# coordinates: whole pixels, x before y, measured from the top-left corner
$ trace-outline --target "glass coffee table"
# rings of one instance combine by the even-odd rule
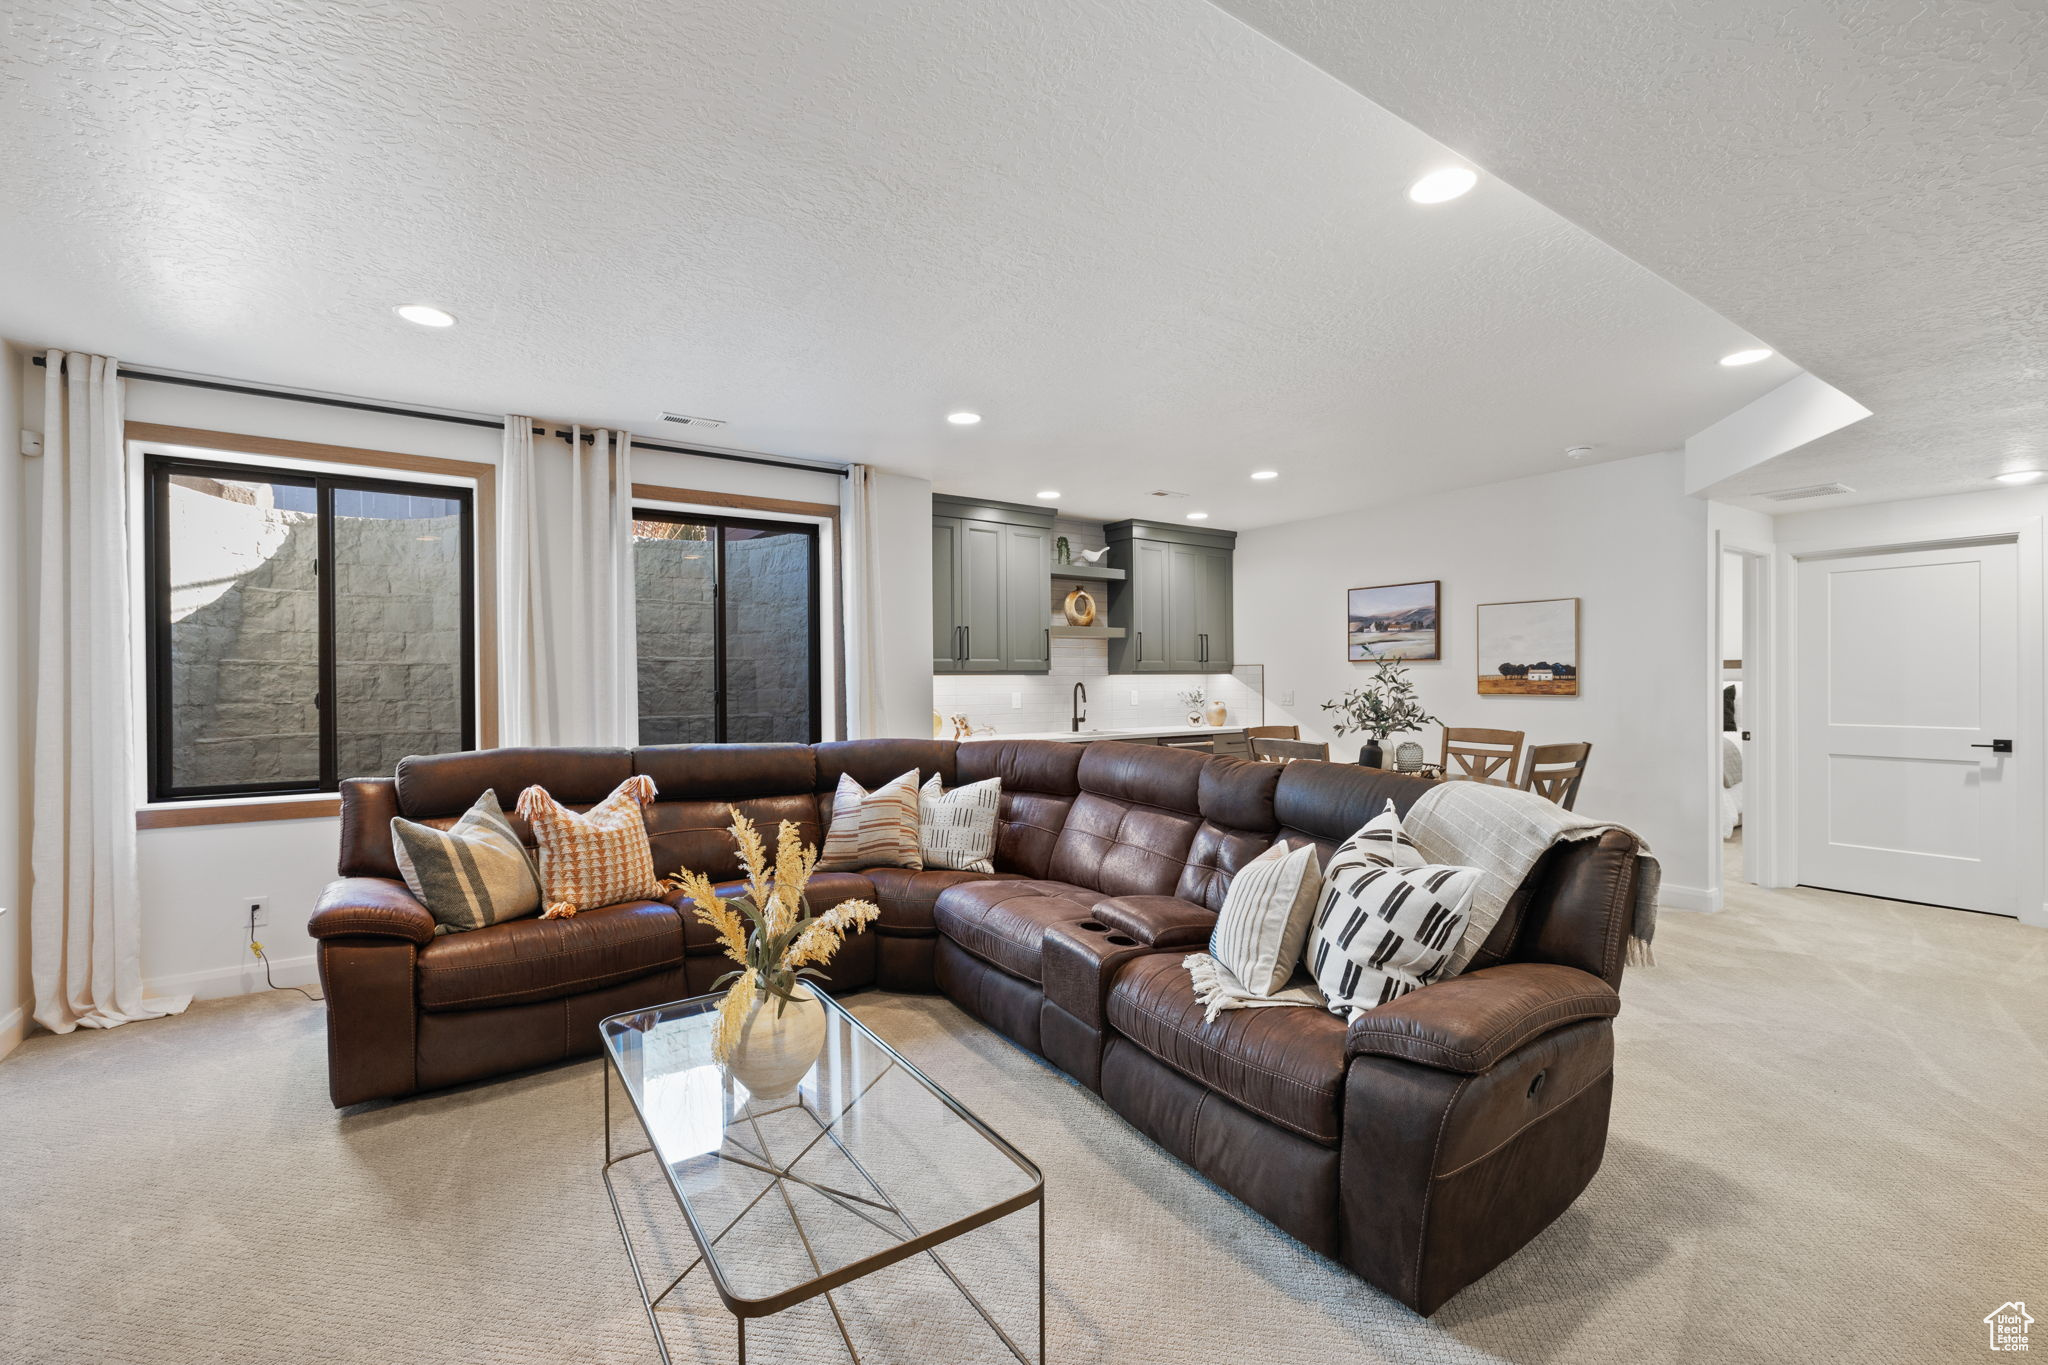
[[[823,997],[827,1036],[819,1059],[793,1095],[763,1104],[712,1058],[718,995],[709,995],[607,1018],[599,1026],[606,1054],[604,1181],[661,1359],[671,1361],[658,1308],[701,1265],[736,1321],[739,1361],[745,1364],[747,1323],[822,1296],[849,1356],[860,1362],[846,1311],[832,1291],[911,1258],[926,1257],[1019,1362],[1044,1365],[1044,1186],[1037,1166],[828,997]],[[656,1293],[635,1247],[612,1168],[643,1157],[659,1163],[694,1243],[695,1258]],[[1014,1283],[1020,1257],[1002,1229],[940,1252],[939,1248],[1035,1205],[1037,1209],[1035,1323],[1020,1330],[1025,1291]],[[631,1152],[614,1151],[611,1092],[622,1088],[649,1144]],[[964,1276],[1005,1280],[1007,1313],[994,1311],[969,1289]],[[1036,1329],[1036,1355],[1019,1343]]]

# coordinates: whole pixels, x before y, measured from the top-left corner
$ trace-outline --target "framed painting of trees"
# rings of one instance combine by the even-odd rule
[[[1483,695],[1573,696],[1579,693],[1579,598],[1568,598],[1481,604],[1477,607],[1478,692]]]

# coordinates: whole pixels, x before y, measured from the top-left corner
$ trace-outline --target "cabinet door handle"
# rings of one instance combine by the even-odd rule
[[[962,625],[962,658],[964,662],[972,658],[971,648],[971,625]]]
[[[1200,660],[1207,663],[1209,656],[1208,636],[1206,632],[1199,635],[1200,643]]]
[[[1136,661],[1141,663],[1143,659],[1143,634],[1141,629],[1136,634]]]

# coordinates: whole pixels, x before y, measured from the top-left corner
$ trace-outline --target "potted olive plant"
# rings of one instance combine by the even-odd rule
[[[1339,737],[1354,732],[1367,736],[1358,760],[1362,766],[1377,768],[1383,764],[1382,742],[1390,735],[1415,731],[1426,725],[1441,723],[1422,708],[1411,681],[1396,659],[1382,658],[1365,684],[1336,699],[1321,703],[1322,710],[1338,713],[1339,719],[1334,728]]]

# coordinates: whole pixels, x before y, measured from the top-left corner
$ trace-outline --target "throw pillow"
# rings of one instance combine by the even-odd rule
[[[559,804],[542,786],[531,786],[521,794],[515,812],[532,824],[538,844],[546,919],[626,901],[660,899],[663,893],[655,873],[642,808],[654,798],[656,785],[649,776],[630,777],[587,813],[579,814]]]
[[[1357,863],[1372,863],[1402,867],[1422,866],[1427,860],[1405,833],[1393,802],[1389,799],[1383,811],[1349,837],[1335,852],[1324,872],[1326,881],[1339,867]]]
[[[920,849],[918,771],[911,770],[869,792],[849,774],[842,773],[835,794],[831,823],[817,866],[820,871],[853,870],[886,865],[921,870],[923,863]]]
[[[1315,847],[1310,843],[1294,850],[1282,841],[1243,866],[1232,879],[1211,936],[1209,951],[1252,995],[1268,996],[1284,987],[1300,960],[1323,881]]]
[[[992,873],[997,821],[1000,805],[1000,779],[992,778],[945,790],[939,775],[935,774],[919,791],[920,849],[923,867]]]
[[[487,789],[453,826],[445,830],[399,817],[390,820],[394,856],[407,887],[436,920],[436,935],[473,930],[496,922],[531,915],[541,908],[542,889],[531,858],[500,806],[494,790]]]
[[[1437,980],[1461,937],[1481,875],[1477,868],[1436,865],[1405,868],[1375,863],[1354,863],[1328,871],[1310,935],[1308,963],[1331,1011],[1348,1018]]]

